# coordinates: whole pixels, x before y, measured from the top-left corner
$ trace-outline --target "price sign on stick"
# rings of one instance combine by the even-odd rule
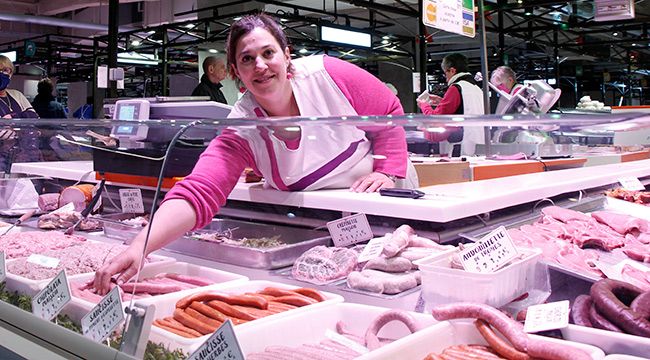
[[[119,189],[119,192],[122,210],[123,213],[144,213],[144,208],[141,191],[140,189]]]
[[[337,220],[331,221],[327,223],[327,227],[336,247],[343,247],[355,244],[373,238],[373,234],[365,214],[361,213],[342,218]]]
[[[460,260],[465,270],[470,272],[483,273],[494,272],[505,265],[519,254],[513,243],[505,227],[501,226],[481,239],[473,246],[467,248],[459,252]]]
[[[71,299],[71,295],[69,285],[64,270],[60,270],[62,271],[42,290],[33,297],[32,302],[32,311],[34,315],[49,321],[55,317]]]
[[[227,319],[196,351],[189,356],[188,360],[245,360],[245,359],[238,342],[230,319]]]
[[[624,189],[631,191],[638,191],[645,190],[645,186],[640,182],[638,178],[630,176],[631,177],[625,177],[619,178],[619,182]]]
[[[101,342],[109,336],[112,332],[125,318],[122,308],[121,298],[119,292],[119,288],[116,286],[104,297],[100,301],[92,310],[81,319],[82,331],[83,335],[97,342]]]

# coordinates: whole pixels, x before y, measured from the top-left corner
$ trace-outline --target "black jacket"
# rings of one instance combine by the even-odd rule
[[[193,91],[191,95],[194,96],[209,96],[211,101],[214,101],[222,103],[227,104],[226,98],[220,89],[223,86],[219,83],[215,84],[211,82],[205,74],[201,77],[201,81]]]
[[[50,96],[38,94],[34,99],[32,103],[33,108],[38,114],[42,118],[63,119],[68,118],[64,108],[62,104],[55,101],[54,97],[50,95]]]

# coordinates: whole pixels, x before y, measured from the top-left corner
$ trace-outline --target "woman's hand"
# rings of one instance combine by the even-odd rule
[[[442,99],[443,98],[437,95],[431,94],[429,96],[429,103],[434,106],[437,106],[441,101]]]
[[[382,173],[377,172],[373,172],[373,173],[363,176],[354,182],[350,188],[350,191],[357,192],[375,192],[382,188],[390,188],[395,186],[394,182],[386,175]]]
[[[3,116],[2,117],[2,118],[9,119],[13,118],[11,114],[7,114]]]
[[[110,289],[110,283],[113,275],[119,274],[120,275],[116,278],[118,286],[135,276],[141,265],[140,261],[142,256],[142,247],[133,244],[117,256],[112,259],[109,263],[105,264],[95,273],[95,277],[93,283],[93,287],[98,295],[104,296]]]

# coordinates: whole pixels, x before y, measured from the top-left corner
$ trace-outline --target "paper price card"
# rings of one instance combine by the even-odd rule
[[[355,244],[364,241],[369,240],[373,238],[373,234],[365,214],[361,213],[342,218],[337,220],[331,221],[327,223],[327,227],[336,247],[343,247]]]
[[[6,272],[5,255],[4,251],[0,251],[0,282],[3,282],[6,278]]]
[[[61,270],[57,276],[42,290],[33,297],[32,302],[32,311],[34,315],[49,321],[55,317],[67,304],[71,299],[71,295],[69,285],[64,270]]]
[[[568,326],[569,318],[569,301],[567,300],[544,304],[536,305],[528,307],[524,327],[524,331],[528,333],[533,333],[537,332],[564,328]]]
[[[122,308],[121,298],[119,292],[119,288],[116,286],[104,297],[100,301],[92,310],[81,319],[82,332],[84,336],[89,338],[97,342],[101,342],[107,338],[112,332],[125,318]]]
[[[357,262],[360,263],[376,258],[380,256],[383,250],[384,246],[384,236],[383,237],[371,239],[360,254],[358,258]]]
[[[245,359],[235,335],[231,320],[227,319],[195,352],[188,357],[188,360],[245,360]]]
[[[119,192],[122,210],[123,213],[144,213],[144,206],[140,189],[119,189]]]
[[[59,265],[60,261],[59,259],[46,256],[38,254],[31,254],[27,259],[26,261],[30,263],[49,268],[55,268]]]
[[[481,239],[474,245],[459,252],[459,256],[464,269],[469,272],[484,273],[494,272],[509,262],[517,256],[518,252],[513,243],[505,227],[501,226]]]
[[[630,191],[634,191],[645,190],[645,186],[640,182],[638,178],[634,177],[623,177],[618,179],[619,182],[623,188]]]

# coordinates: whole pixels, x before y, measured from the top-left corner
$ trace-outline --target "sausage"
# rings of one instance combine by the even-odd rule
[[[182,309],[176,308],[173,314],[173,318],[182,324],[188,327],[197,331],[203,335],[210,334],[214,332],[218,327],[211,326],[199,320],[187,313]],[[191,309],[190,310],[197,312]]]
[[[311,298],[297,294],[292,295],[276,297],[274,301],[277,302],[292,305],[299,307],[306,306],[317,303],[317,301]]]
[[[438,306],[432,309],[432,314],[435,319],[439,321],[449,320],[463,318],[471,318],[484,320],[506,337],[513,345],[516,349],[522,352],[527,352],[527,346],[529,339],[526,333],[523,332],[523,326],[495,308],[483,304],[467,302],[456,303]]]
[[[214,284],[215,282],[209,279],[195,276],[191,276],[178,274],[174,273],[166,273],[165,277],[186,283],[199,286],[205,286]]]
[[[168,284],[155,283],[147,282],[127,282],[120,286],[125,292],[130,293],[138,293],[161,294],[165,294],[175,292],[182,290],[180,286]]]
[[[260,309],[266,309],[268,306],[268,301],[262,297],[250,295],[235,295],[210,292],[202,292],[187,296],[179,300],[176,304],[176,308],[186,309],[193,301],[206,302],[213,300],[217,300],[225,302],[231,305],[240,305],[254,307]]]
[[[310,288],[306,288],[302,288],[292,289],[291,291],[311,298],[317,301],[318,302],[322,302],[326,300],[326,298],[318,291],[314,289]]]
[[[257,318],[244,311],[238,309],[233,306],[221,301],[215,300],[210,301],[206,305],[225,315],[235,318],[245,320],[254,320]]]
[[[376,319],[374,319],[371,323],[366,331],[364,338],[365,338],[367,348],[372,351],[380,347],[381,345],[377,336],[382,327],[392,321],[400,321],[405,324],[411,333],[418,331],[421,327],[413,317],[408,312],[400,310],[389,310],[379,315]]]
[[[617,332],[623,332],[622,330],[607,319],[601,314],[599,312],[593,304],[588,308],[588,318],[592,325],[592,327],[605,330]]]
[[[160,328],[170,332],[177,335],[187,338],[196,338],[196,336],[182,330],[177,329],[166,325],[162,323],[156,322],[159,320],[157,320],[153,322],[154,325]]]
[[[582,360],[591,360],[592,356],[583,350],[567,345],[559,343],[553,343],[543,340],[531,339],[528,344],[528,355],[534,358],[549,359],[559,359]]]
[[[256,319],[257,319],[271,315],[277,313],[277,311],[272,311],[268,309],[264,310],[250,307],[247,307],[239,305],[233,305],[233,307],[242,311],[246,312],[250,315]]]
[[[298,308],[298,306],[290,305],[290,304],[273,301],[270,301],[269,304],[268,310],[279,312],[282,312]]]
[[[570,315],[573,323],[581,326],[594,327],[590,320],[589,313],[590,309],[593,305],[592,301],[591,296],[587,295],[580,295],[576,297],[571,308]]]
[[[195,336],[195,337],[199,337],[202,335],[198,332],[188,327],[177,321],[171,317],[165,317],[167,318],[159,319],[159,320],[162,324],[171,327],[175,328],[179,330],[184,331]]]
[[[496,353],[510,360],[529,360],[532,358],[525,353],[524,353],[517,350],[497,335],[489,325],[483,320],[476,320],[475,325],[479,332]]]
[[[643,293],[635,298],[632,302],[630,306],[631,309],[641,315],[643,318],[648,319],[650,318],[650,291]]]
[[[629,334],[650,337],[650,321],[646,320],[637,312],[629,308],[629,304],[638,296],[643,292],[640,289],[634,286],[624,282],[611,279],[604,279],[595,283],[591,288],[590,293],[596,309],[608,320],[621,329]]]
[[[379,257],[369,260],[363,268],[364,269],[371,269],[383,271],[393,273],[402,273],[411,270],[412,266],[411,261],[407,259],[402,257],[397,256],[391,258]]]
[[[212,320],[215,320],[222,323],[226,321],[227,317],[224,314],[213,308],[200,302],[193,302],[188,309],[192,309],[202,314]]]

